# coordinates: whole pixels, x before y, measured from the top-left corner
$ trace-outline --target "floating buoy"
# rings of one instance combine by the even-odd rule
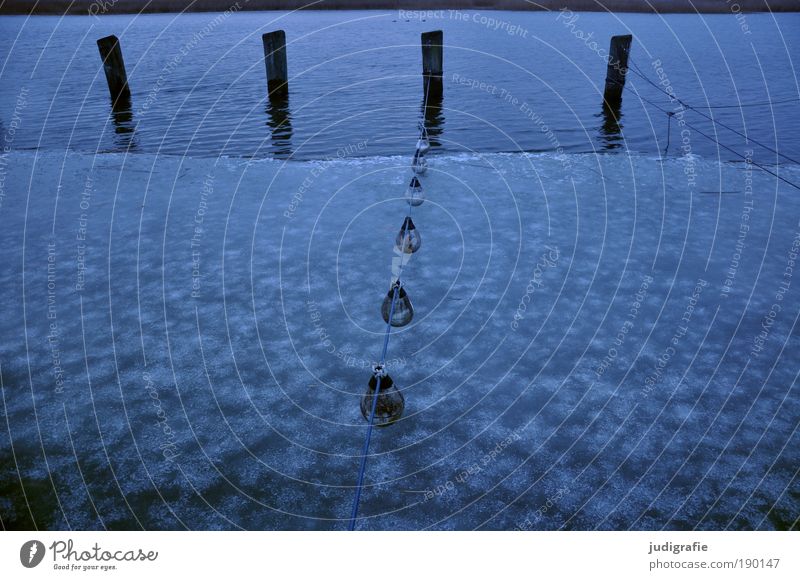
[[[422,136],[418,141],[416,147],[416,154],[420,154],[423,155],[427,153],[431,148],[429,140],[426,136]]]
[[[374,403],[375,411],[373,423],[377,426],[387,426],[399,419],[404,411],[404,399],[402,394],[394,384],[392,379],[381,365],[376,365],[373,369],[373,375],[369,381],[367,391],[362,398],[360,406],[362,415],[369,421]],[[377,401],[374,400],[377,391]]]
[[[405,197],[410,206],[415,207],[421,205],[424,201],[424,196],[421,184],[416,176],[413,176],[405,193]]]
[[[412,304],[400,280],[397,280],[390,289],[381,306],[381,313],[384,321],[394,327],[401,327],[406,325],[411,322],[414,313]],[[390,312],[392,309],[392,305],[395,289],[398,291],[398,296],[395,302],[390,323]]]
[[[421,237],[411,218],[407,216],[396,238],[396,245],[399,250],[407,254],[415,253],[420,247],[422,242]]]
[[[412,169],[416,175],[423,175],[426,173],[428,165],[424,155],[418,152],[414,156],[412,162]]]

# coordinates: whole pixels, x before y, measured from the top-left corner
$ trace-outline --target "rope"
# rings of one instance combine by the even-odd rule
[[[702,112],[694,109],[696,113],[713,122],[744,138],[747,142],[752,142],[767,150],[776,154],[796,164],[800,164],[800,162],[787,155],[780,152],[751,138],[735,129],[719,121],[718,121]],[[688,108],[692,109],[694,108],[690,107]]]
[[[693,106],[694,109],[716,109],[737,108],[763,106],[772,106],[781,104],[792,103],[800,101],[800,98],[789,98],[787,99],[772,101],[767,101],[748,103],[732,104],[728,105],[706,106]]]
[[[354,531],[365,474],[367,457],[374,425],[374,421],[380,390],[380,377],[378,380],[373,398],[366,436],[365,437],[355,493],[351,515],[348,527],[348,531]],[[380,364],[376,369],[383,371],[383,367],[388,347],[389,336],[391,331],[391,322],[399,292],[399,284],[395,285],[389,316],[389,321],[386,329]]]
[[[671,127],[671,120],[674,115],[673,111],[667,113],[668,118],[667,137],[667,141],[666,146],[664,151],[664,155],[666,156],[669,148],[670,143]]]
[[[736,108],[762,106],[771,106],[781,104],[785,104],[800,101],[800,97],[794,97],[778,100],[771,100],[759,102],[706,106],[689,105],[666,92],[660,86],[653,83],[641,70],[631,57],[630,61],[634,68],[633,72],[672,98],[676,98],[681,103],[688,108],[697,109],[704,109],[708,110],[715,109]]]
[[[746,141],[751,142],[763,148],[796,164],[800,164],[799,161],[749,137],[735,129],[696,109],[699,109],[687,103],[674,94],[671,94],[653,81],[643,73],[641,71],[636,63],[631,59],[634,68],[628,70],[631,70],[645,81],[670,98],[676,101],[686,108],[691,110],[714,123],[746,139]]]
[[[702,136],[710,140],[752,165],[772,175],[796,189],[800,190],[800,186],[790,181],[765,167],[746,157],[714,138],[701,131],[687,122],[683,121],[685,125],[698,133]],[[657,104],[642,96],[637,92],[635,92],[638,98],[664,113],[670,115],[671,112],[664,109]]]
[[[348,531],[354,531],[357,518],[366,469],[366,465],[380,390],[380,377],[373,397],[370,415],[368,421],[368,426],[364,441],[351,514],[348,526]],[[392,325],[391,324],[401,285],[401,276],[406,262],[404,249],[400,248],[403,253],[403,258],[400,262],[396,281],[393,287],[393,294],[379,363],[375,368],[376,376],[383,376],[385,372],[384,367],[387,354]],[[424,120],[427,109],[430,83],[430,79],[426,79],[423,103],[423,120],[419,123],[420,135],[419,139],[428,138],[427,130]],[[401,239],[405,244],[405,237],[408,230],[408,219],[405,219],[401,232]],[[411,218],[412,207],[409,202],[406,218]]]

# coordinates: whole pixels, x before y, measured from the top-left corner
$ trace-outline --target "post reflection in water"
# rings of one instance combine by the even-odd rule
[[[116,100],[112,102],[111,117],[114,127],[115,136],[114,139],[114,151],[127,151],[136,149],[135,130],[135,125],[131,99],[130,97],[124,97],[120,96]]]
[[[604,150],[611,150],[619,148],[624,145],[623,126],[622,122],[621,104],[604,102],[602,109],[602,113],[595,115],[602,118],[602,123],[599,128],[600,138]]]
[[[288,97],[273,96],[269,100],[266,108],[267,118],[266,125],[270,128],[271,134],[272,153],[277,158],[285,159],[291,157],[293,153],[291,140],[293,132],[291,122],[291,116]]]
[[[430,143],[432,147],[440,147],[441,143],[438,137],[443,133],[445,120],[442,107],[443,97],[443,92],[440,87],[437,91],[435,80],[432,80],[426,107],[424,92],[421,102],[420,108],[423,114],[424,121]],[[441,83],[441,78],[438,82]]]

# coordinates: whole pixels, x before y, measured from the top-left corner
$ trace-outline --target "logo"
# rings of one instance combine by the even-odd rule
[[[23,566],[27,568],[33,568],[40,564],[45,555],[45,547],[43,543],[37,540],[30,540],[23,544],[20,550],[20,560]]]

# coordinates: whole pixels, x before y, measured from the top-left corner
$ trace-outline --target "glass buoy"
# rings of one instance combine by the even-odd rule
[[[404,397],[393,381],[382,366],[376,365],[373,369],[373,375],[369,381],[367,391],[362,398],[360,406],[362,415],[368,422],[374,405],[375,405],[373,424],[380,427],[389,425],[401,418],[404,408]],[[374,400],[377,392],[377,401]]]
[[[390,289],[381,306],[381,312],[384,322],[390,323],[392,327],[401,327],[406,325],[411,322],[414,313],[412,304],[400,280],[397,280]],[[396,287],[398,290],[398,295],[392,311],[392,303]],[[392,312],[391,318],[391,323],[390,322],[390,312]]]
[[[396,245],[399,250],[407,254],[415,253],[420,247],[422,242],[421,237],[412,220],[410,217],[406,217],[402,226],[396,238]]]
[[[424,201],[424,196],[421,184],[415,175],[411,180],[405,194],[406,200],[410,205],[415,207],[421,205]]]
[[[429,140],[426,136],[422,136],[418,141],[416,146],[416,150],[418,154],[424,155],[430,150],[431,146]]]
[[[418,151],[414,155],[412,162],[412,169],[416,175],[423,175],[426,173],[428,165],[425,156]]]

